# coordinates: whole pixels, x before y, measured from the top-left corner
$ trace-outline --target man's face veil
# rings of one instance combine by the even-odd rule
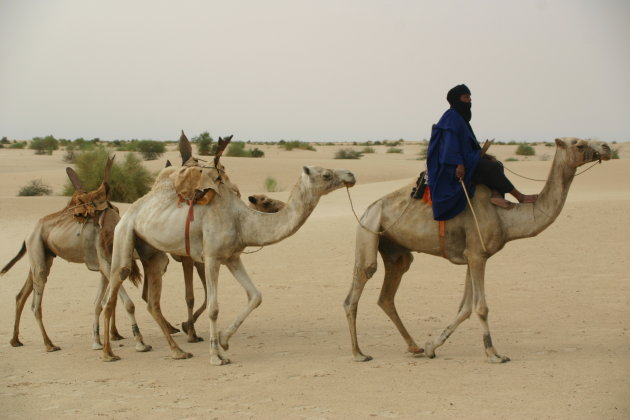
[[[447,100],[451,106],[451,108],[455,109],[465,120],[465,121],[470,122],[472,114],[471,113],[471,108],[472,104],[469,102],[465,102],[461,101],[461,96],[465,94],[471,95],[471,93],[468,87],[464,84],[460,84],[450,89],[447,95]]]

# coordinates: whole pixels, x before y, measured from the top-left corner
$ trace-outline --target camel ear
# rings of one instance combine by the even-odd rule
[[[169,159],[168,161],[167,159],[165,167],[171,167],[172,165]]]
[[[115,157],[115,155],[110,158],[108,158],[104,173],[103,182],[104,184],[107,183],[110,177],[114,159]]]
[[[77,174],[72,168],[68,167],[67,166],[66,171],[66,172],[68,176],[76,191],[80,192],[84,192],[85,190],[82,185]]]
[[[310,175],[310,170],[306,165],[305,167],[304,165],[303,170],[306,175]]]
[[[216,167],[218,164],[219,160],[227,146],[230,142],[233,136],[231,135],[223,140],[220,136],[218,140],[218,144],[214,159],[214,166]]]
[[[182,130],[181,135],[179,141],[179,146],[180,154],[182,158],[182,165],[186,163],[192,156],[192,147],[189,141]]]
[[[556,145],[559,147],[564,149],[567,148],[567,144],[561,139],[560,138],[556,138],[555,141]]]
[[[252,204],[256,204],[257,202],[257,201],[256,197],[252,196],[249,196],[248,199]]]

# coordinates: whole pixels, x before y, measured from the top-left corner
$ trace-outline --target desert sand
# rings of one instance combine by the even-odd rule
[[[352,361],[348,329],[342,304],[351,283],[356,225],[345,188],[323,197],[313,214],[293,237],[242,258],[263,299],[262,305],[250,316],[230,342],[229,366],[210,366],[207,341],[191,344],[181,332],[173,337],[183,349],[195,354],[191,360],[172,360],[165,339],[140,298],[140,290],[128,285],[144,340],[154,348],[148,353],[135,353],[129,322],[119,305],[116,322],[125,339],[114,343],[114,351],[123,359],[112,364],[100,361],[101,352],[91,350],[91,325],[98,274],[78,265],[55,259],[43,299],[45,325],[52,340],[62,350],[47,354],[37,325],[28,305],[23,312],[20,335],[24,347],[10,347],[16,298],[28,272],[27,257],[0,279],[0,417],[9,419],[66,418],[348,419],[630,419],[630,145],[622,144],[619,159],[606,162],[575,178],[564,209],[556,221],[537,237],[512,242],[488,262],[486,280],[489,320],[496,349],[513,360],[499,365],[485,363],[481,327],[475,316],[463,323],[433,359],[408,355],[404,341],[376,302],[382,282],[382,267],[368,283],[359,306],[358,329],[361,348],[375,359],[364,364]],[[416,159],[421,146],[409,144],[402,154],[386,153],[383,146],[359,160],[334,160],[334,152],[342,146],[317,146],[317,151],[284,151],[275,146],[259,146],[267,155],[262,159],[222,158],[231,178],[245,195],[263,192],[264,179],[272,175],[284,190],[268,195],[285,201],[304,164],[351,169],[359,182],[350,192],[359,216],[374,200],[414,180],[424,163]],[[32,151],[0,149],[0,265],[4,266],[17,252],[38,218],[64,207],[67,197],[16,197],[18,189],[32,179],[41,178],[59,195],[66,180],[61,150],[50,156],[35,156]],[[418,254],[397,295],[397,307],[411,334],[420,345],[443,330],[454,318],[461,298],[466,268],[435,257]],[[164,280],[162,308],[167,319],[179,326],[186,316],[182,271],[172,260]],[[222,268],[219,289],[219,327],[227,326],[245,305],[246,295],[227,270]],[[530,178],[546,178],[555,148],[540,145],[535,156],[506,163],[506,167]],[[509,176],[522,192],[536,193],[543,183]],[[167,158],[178,164],[177,152],[170,151],[158,160],[145,163],[153,171],[162,167]],[[503,160],[513,155],[516,146],[493,146],[490,151]],[[197,323],[197,333],[207,339],[209,321],[205,313]],[[197,307],[202,299],[202,286],[195,280]]]

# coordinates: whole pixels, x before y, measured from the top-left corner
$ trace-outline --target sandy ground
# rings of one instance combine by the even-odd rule
[[[323,197],[314,213],[294,236],[242,259],[263,295],[263,304],[250,316],[230,342],[230,366],[210,366],[207,341],[190,345],[182,333],[173,336],[182,348],[195,354],[191,360],[173,360],[161,332],[141,302],[139,290],[128,286],[145,341],[154,347],[150,353],[135,353],[130,337],[114,344],[121,361],[107,364],[100,360],[101,353],[90,349],[93,302],[98,276],[81,265],[55,260],[45,293],[44,318],[49,336],[62,351],[46,353],[35,319],[27,306],[21,321],[22,348],[10,347],[16,296],[29,270],[26,257],[0,280],[0,418],[89,418],[318,419],[354,418],[447,419],[630,419],[630,217],[630,155],[622,146],[620,159],[603,163],[575,179],[566,204],[558,220],[536,238],[511,242],[487,264],[486,287],[494,345],[513,360],[497,366],[485,363],[480,324],[474,317],[464,323],[432,359],[411,356],[392,323],[376,304],[382,280],[381,269],[367,285],[359,309],[358,326],[361,348],[375,359],[368,363],[353,362],[348,331],[342,304],[351,283],[356,223],[344,189]],[[272,175],[285,190],[270,195],[285,200],[303,165],[351,169],[359,182],[350,192],[359,215],[372,201],[412,180],[419,173],[418,145],[409,145],[403,154],[387,154],[383,147],[359,160],[333,160],[337,146],[319,146],[317,151],[281,151],[275,146],[265,146],[265,159],[223,158],[230,175],[244,194],[262,193],[264,179]],[[34,156],[31,150],[0,150],[0,265],[13,257],[39,217],[62,208],[67,198],[57,196],[30,198],[15,197],[20,186],[40,177],[58,193],[66,180],[61,150],[50,156]],[[428,255],[417,255],[399,290],[397,304],[401,316],[419,345],[439,333],[455,316],[463,290],[465,268]],[[162,307],[167,319],[179,326],[186,313],[181,269],[172,260],[164,281]],[[221,269],[219,326],[227,326],[245,305],[246,295],[226,270]],[[547,178],[554,149],[538,146],[537,156],[506,163],[507,167],[531,178]],[[542,183],[511,177],[523,192],[534,193],[542,189]],[[119,307],[117,323],[124,336],[131,337],[130,324]],[[503,159],[513,155],[515,146],[493,146],[491,151]],[[147,166],[159,170],[167,157],[178,164],[177,152],[171,152]],[[202,315],[196,331],[208,339],[208,318]],[[200,301],[203,288],[195,279],[196,293]]]

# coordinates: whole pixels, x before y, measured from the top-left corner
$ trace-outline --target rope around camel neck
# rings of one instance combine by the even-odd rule
[[[513,171],[508,168],[503,164],[502,163],[503,168],[510,172],[511,173],[522,178],[527,179],[533,181],[541,182],[545,182],[548,180],[546,179],[536,179],[527,177],[519,174]],[[596,165],[602,161],[596,161],[592,165],[581,172],[575,174],[574,176],[578,176],[586,172],[591,169]]]

